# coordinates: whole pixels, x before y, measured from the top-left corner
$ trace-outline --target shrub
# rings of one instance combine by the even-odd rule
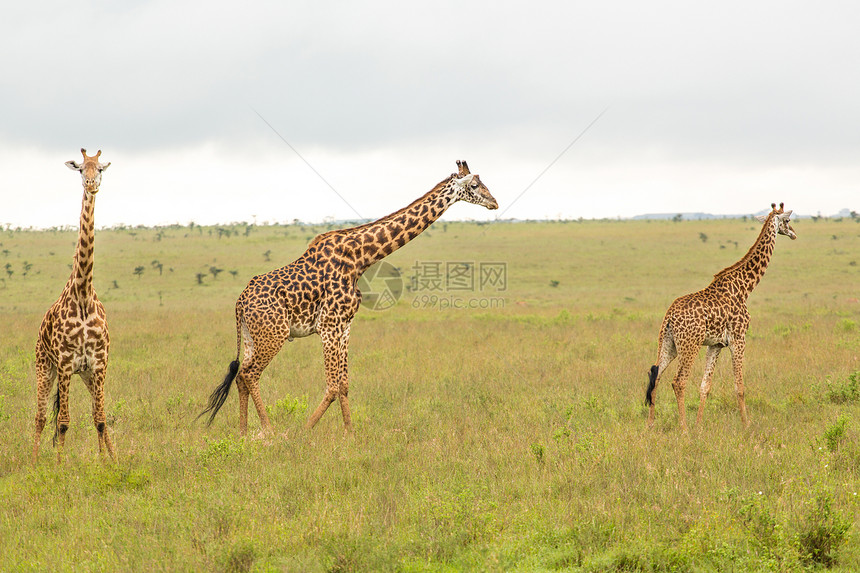
[[[827,398],[830,402],[840,404],[848,402],[854,402],[860,400],[860,371],[856,371],[849,375],[847,380],[836,383],[832,383],[828,381],[826,393]]]
[[[809,503],[809,509],[803,517],[798,529],[798,543],[801,553],[801,559],[808,564],[819,564],[829,568],[836,563],[838,550],[852,524],[851,520],[833,511],[832,506],[832,495],[826,492],[819,492],[813,501]]]

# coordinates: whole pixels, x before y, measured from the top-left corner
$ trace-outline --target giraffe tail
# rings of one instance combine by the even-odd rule
[[[211,425],[217,413],[226,401],[232,384],[237,375],[240,364],[238,359],[231,362],[229,366],[228,372],[223,382],[214,390],[210,396],[207,408],[197,416],[196,420],[210,412],[210,414],[207,425]]]
[[[53,413],[54,433],[52,440],[54,447],[56,447],[59,431],[59,427],[58,416],[60,407],[59,384],[57,385],[54,397]]]
[[[241,364],[240,360],[241,354],[242,332],[241,328],[242,320],[241,307],[237,301],[236,312],[237,340],[237,356],[235,360],[230,363],[227,374],[221,384],[217,386],[210,396],[206,409],[198,415],[195,421],[210,412],[210,414],[207,425],[211,425],[216,415],[227,399],[231,386],[237,375]]]
[[[649,381],[648,386],[646,392],[646,403],[649,407],[653,405],[653,393],[656,386],[657,377],[659,372],[659,368],[658,365],[652,365],[649,374]]]

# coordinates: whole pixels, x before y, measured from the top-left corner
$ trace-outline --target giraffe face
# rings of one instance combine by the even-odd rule
[[[498,209],[498,204],[485,185],[480,180],[479,176],[475,174],[469,174],[461,178],[454,177],[454,182],[459,191],[459,195],[458,199],[471,203],[483,206],[490,210]],[[462,165],[465,166],[465,161]]]
[[[100,149],[95,156],[89,157],[86,154],[86,150],[82,148],[81,150],[84,160],[81,164],[74,161],[69,161],[64,164],[71,169],[80,172],[84,189],[88,193],[94,195],[98,192],[101,181],[101,173],[108,168],[111,162],[101,164],[98,160],[101,153]]]
[[[791,240],[795,240],[797,237],[795,232],[790,223],[791,210],[779,213],[776,216],[778,228],[776,233],[788,236]]]

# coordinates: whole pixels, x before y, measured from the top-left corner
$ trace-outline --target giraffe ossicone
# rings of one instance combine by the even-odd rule
[[[313,427],[335,399],[339,400],[345,429],[351,429],[351,415],[348,397],[348,346],[351,322],[361,304],[362,296],[356,282],[368,268],[415,238],[441,216],[451,205],[461,200],[483,206],[488,209],[498,209],[498,204],[478,175],[471,174],[465,161],[457,161],[458,171],[445,178],[430,191],[407,206],[379,220],[352,228],[323,233],[312,240],[304,254],[290,264],[265,274],[253,277],[236,302],[237,353],[222,383],[212,392],[206,408],[198,417],[209,414],[209,424],[225,402],[234,380],[239,394],[239,427],[242,434],[247,432],[248,399],[252,398],[264,430],[271,427],[259,390],[259,380],[263,371],[286,341],[316,333],[322,339],[326,379],[326,389],[322,400],[307,422],[307,428]]]
[[[678,370],[672,384],[677,402],[680,427],[687,433],[686,413],[684,398],[687,380],[700,347],[707,347],[704,373],[700,388],[700,400],[696,424],[700,426],[706,401],[711,389],[712,378],[718,356],[723,348],[728,347],[731,353],[738,405],[743,426],[750,425],[746,412],[743,367],[746,334],[750,318],[746,303],[749,295],[762,278],[771,259],[777,235],[785,235],[794,241],[796,234],[790,223],[791,211],[785,211],[783,202],[778,209],[774,202],[770,212],[759,219],[763,225],[758,237],[747,253],[738,261],[714,275],[714,279],[705,289],[677,298],[667,310],[659,331],[657,363],[651,366],[646,394],[646,403],[649,407],[648,426],[653,426],[655,415],[654,396],[660,377],[675,357],[679,358]]]

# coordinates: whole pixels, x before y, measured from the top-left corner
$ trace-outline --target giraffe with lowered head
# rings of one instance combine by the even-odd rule
[[[248,397],[252,398],[264,431],[271,428],[259,390],[259,380],[262,372],[287,341],[317,333],[322,338],[327,389],[322,400],[305,425],[311,429],[335,399],[339,400],[345,429],[352,428],[348,395],[349,383],[347,357],[351,322],[359,307],[362,296],[355,283],[369,267],[412,240],[439,218],[451,205],[461,200],[483,206],[488,209],[498,209],[498,204],[477,174],[471,174],[465,161],[457,161],[458,171],[443,180],[430,191],[406,207],[376,221],[352,228],[327,232],[313,239],[304,254],[292,263],[263,275],[253,277],[236,302],[237,355],[223,381],[210,396],[208,406],[200,415],[210,413],[209,424],[225,402],[234,379],[239,393],[239,427],[242,434],[247,432]]]
[[[102,174],[111,163],[99,163],[100,150],[93,156],[88,156],[82,148],[83,162],[67,161],[66,165],[71,169],[80,172],[84,189],[78,239],[71,275],[60,296],[47,312],[41,324],[35,352],[37,381],[37,400],[32,457],[34,465],[37,460],[41,434],[45,425],[48,397],[56,379],[57,389],[54,408],[56,417],[55,439],[57,462],[61,462],[64,443],[70,420],[69,409],[69,388],[72,375],[79,374],[92,396],[92,416],[98,435],[100,455],[106,449],[111,458],[115,459],[114,448],[105,423],[104,384],[109,348],[109,337],[104,308],[93,287],[94,235],[94,202],[100,186]]]
[[[746,254],[739,261],[717,273],[709,286],[702,290],[677,298],[668,309],[659,331],[657,364],[651,366],[645,400],[649,407],[648,426],[653,426],[655,416],[654,393],[660,377],[671,361],[678,355],[679,367],[672,385],[676,396],[681,429],[687,432],[684,398],[687,379],[700,347],[707,346],[704,373],[699,392],[700,400],[696,423],[700,425],[706,400],[710,392],[712,377],[717,359],[722,349],[730,347],[737,398],[742,422],[745,427],[749,425],[744,398],[743,366],[746,334],[750,318],[746,303],[749,296],[764,274],[772,255],[777,235],[785,235],[793,240],[797,237],[790,223],[791,211],[785,211],[781,202],[779,208],[773,203],[771,213],[756,217],[763,225],[758,238]]]

